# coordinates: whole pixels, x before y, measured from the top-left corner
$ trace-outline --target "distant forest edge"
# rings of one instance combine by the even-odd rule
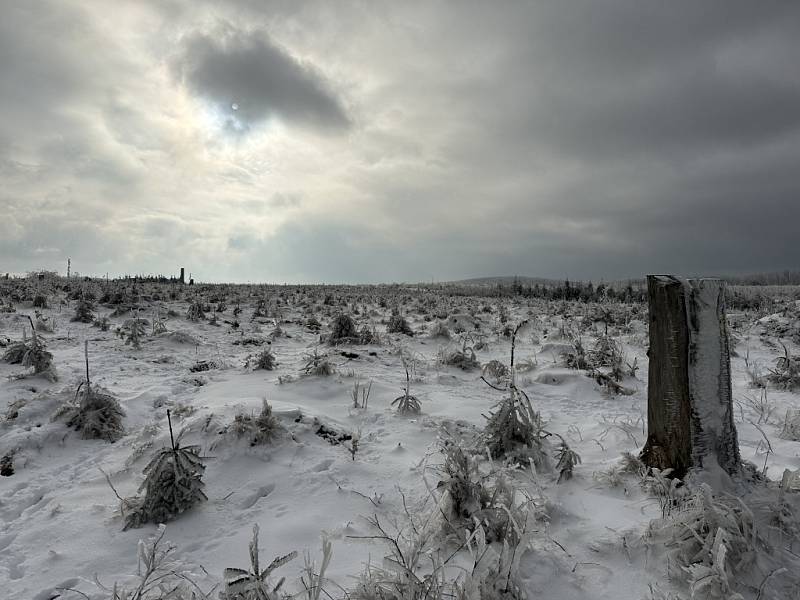
[[[252,283],[208,283],[184,277],[184,269],[178,276],[148,275],[127,275],[115,278],[86,276],[73,272],[68,277],[53,271],[36,271],[25,274],[0,274],[0,303],[3,295],[3,279],[27,279],[32,289],[39,293],[48,288],[58,288],[80,294],[87,289],[101,286],[107,296],[121,284],[138,295],[142,285],[170,285],[172,296],[185,286],[198,294],[209,293],[216,289],[241,286],[261,289],[280,288],[325,288],[332,291],[348,289],[401,290],[405,292],[422,291],[435,294],[446,293],[454,296],[517,297],[586,303],[600,302],[643,303],[647,301],[647,292],[645,279],[602,282],[560,280],[514,276],[473,279],[449,282],[362,284],[324,284],[318,283],[290,284],[274,282]],[[785,296],[800,301],[800,271],[783,272],[721,278],[730,284],[726,295],[728,307],[734,310],[766,310],[776,296]]]
[[[452,281],[435,282],[363,284],[329,283],[312,282],[289,284],[278,282],[220,282],[219,285],[253,285],[302,287],[349,286],[357,287],[386,286],[396,286],[433,289],[446,288],[452,293],[468,295],[517,295],[543,298],[591,301],[601,297],[613,300],[628,301],[643,301],[646,293],[646,279],[642,278],[606,281],[599,279],[594,281],[550,279],[515,275],[509,276],[474,278]],[[119,281],[133,283],[194,284],[195,280],[190,276],[184,280],[184,273],[182,268],[180,275],[142,274],[121,276],[109,278],[108,274],[101,276],[87,276],[74,272],[66,277],[57,271],[44,270],[25,273],[11,273],[0,271],[0,279],[19,278],[36,279],[62,279],[66,281]],[[743,287],[769,287],[800,286],[800,271],[786,271],[733,276],[703,275],[709,277],[717,277],[727,282],[732,288]],[[197,280],[206,285],[210,283]],[[669,273],[684,276],[680,273]]]
[[[706,274],[702,275],[688,275],[680,273],[667,273],[689,277],[696,276],[720,278],[731,285],[752,286],[777,286],[800,285],[800,271],[785,270],[778,272],[759,273],[735,276]],[[554,287],[564,284],[566,280],[542,278],[514,275],[512,276],[473,278],[447,282],[456,285],[475,285],[480,286],[501,284],[505,286],[519,284],[527,287],[535,285]],[[599,282],[616,289],[630,285],[634,287],[644,287],[647,281],[643,278],[637,278],[605,281],[602,279],[592,280],[595,284]],[[587,285],[588,281],[572,280],[572,284]]]

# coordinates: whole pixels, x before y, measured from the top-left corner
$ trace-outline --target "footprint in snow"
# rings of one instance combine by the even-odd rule
[[[312,471],[316,472],[320,472],[328,470],[330,468],[334,461],[333,459],[325,459],[316,465],[312,467]]]
[[[266,485],[262,486],[251,492],[240,502],[240,509],[248,509],[255,505],[261,498],[265,498],[273,492],[275,488],[274,482]]]

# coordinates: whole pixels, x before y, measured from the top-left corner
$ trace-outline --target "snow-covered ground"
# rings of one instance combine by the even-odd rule
[[[232,329],[233,297],[215,325],[187,320],[187,301],[139,301],[141,318],[166,317],[167,333],[151,334],[151,322],[138,350],[114,333],[132,313],[110,318],[110,330],[71,321],[75,300],[61,305],[56,297],[41,314],[55,321],[54,333],[41,333],[54,357],[59,380],[52,382],[41,376],[13,377],[27,370],[0,362],[0,457],[12,453],[14,475],[0,478],[0,597],[12,599],[77,598],[101,593],[93,578],[108,586],[128,579],[137,569],[137,542],[158,531],[155,524],[124,531],[120,503],[105,476],[123,498],[136,495],[143,469],[155,451],[170,444],[166,410],[171,408],[174,429],[182,444],[200,444],[207,467],[203,476],[208,499],[167,524],[166,537],[177,546],[176,556],[194,568],[203,589],[221,581],[224,567],[246,567],[253,524],[259,525],[262,563],[297,549],[319,559],[321,534],[333,542],[333,558],[326,577],[333,597],[344,596],[339,587],[351,589],[367,562],[380,563],[389,551],[384,541],[372,539],[368,516],[402,524],[409,514],[423,521],[432,510],[442,463],[441,440],[481,431],[493,406],[505,395],[481,381],[481,369],[466,371],[441,363],[442,349],[462,349],[465,327],[468,345],[486,342],[475,354],[482,365],[494,359],[509,364],[511,344],[498,317],[502,308],[512,324],[531,319],[516,341],[517,383],[543,417],[547,430],[560,434],[582,458],[571,479],[557,484],[558,471],[511,471],[513,486],[537,499],[548,516],[536,522],[529,547],[520,561],[520,577],[529,598],[638,600],[689,594],[684,582],[668,576],[667,557],[650,543],[649,522],[662,516],[659,500],[643,488],[638,474],[605,477],[625,452],[637,453],[645,442],[647,405],[646,306],[608,329],[637,371],[620,383],[632,393],[613,395],[582,370],[567,368],[561,353],[575,332],[589,350],[606,327],[601,322],[581,327],[584,304],[435,295],[453,339],[433,338],[428,333],[439,318],[423,315],[412,291],[399,307],[416,335],[385,334],[393,300],[382,308],[379,294],[369,288],[347,306],[321,304],[325,292],[286,288],[278,305],[279,287],[262,292],[267,315],[251,320],[257,297],[241,303],[240,326]],[[769,387],[765,404],[747,371],[768,370],[783,353],[774,323],[796,327],[795,311],[757,320],[754,314],[733,315],[736,355],[732,360],[735,416],[742,456],[779,481],[784,469],[800,469],[800,443],[779,437],[787,409],[800,407],[798,394]],[[116,443],[84,439],[52,416],[63,403],[73,399],[84,376],[84,340],[88,340],[91,380],[118,398],[125,411],[125,435]],[[257,413],[266,397],[286,431],[269,445],[255,446],[219,433],[239,413]],[[353,314],[357,323],[376,327],[381,344],[328,346],[304,324],[310,313],[323,323],[322,335],[339,311]],[[20,340],[35,309],[26,301],[15,303],[16,312],[0,314],[0,337]],[[403,357],[411,368],[411,391],[423,404],[420,416],[401,416],[391,405],[407,385]],[[315,348],[326,353],[336,369],[331,376],[303,375],[306,355]],[[279,363],[273,371],[245,369],[246,357],[263,349],[268,341]],[[289,591],[297,591],[302,557],[279,569]],[[355,381],[372,384],[367,409],[354,408],[351,393]],[[354,457],[349,442],[334,444],[317,432],[321,428],[359,436]],[[200,360],[215,363],[209,371],[190,371]],[[246,338],[262,339],[264,346],[241,345]],[[111,307],[98,304],[97,317],[111,314]],[[269,338],[277,324],[286,335]],[[798,347],[785,337],[790,352]]]

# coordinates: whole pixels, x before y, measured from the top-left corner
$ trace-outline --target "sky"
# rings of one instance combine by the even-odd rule
[[[94,274],[176,273],[181,265],[201,281],[276,282],[410,282],[506,275],[605,280],[659,273],[714,275],[797,269],[800,255],[800,2],[719,0],[426,1],[172,0],[0,0],[0,271],[58,270]]]

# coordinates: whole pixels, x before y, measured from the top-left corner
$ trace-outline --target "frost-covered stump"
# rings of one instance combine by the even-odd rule
[[[647,465],[661,469],[670,468],[681,478],[691,469],[711,469],[716,464],[729,474],[733,474],[740,469],[740,457],[736,430],[733,420],[729,352],[724,309],[724,285],[720,280],[710,279],[683,280],[670,276],[648,276],[649,322],[648,438],[641,457]]]

